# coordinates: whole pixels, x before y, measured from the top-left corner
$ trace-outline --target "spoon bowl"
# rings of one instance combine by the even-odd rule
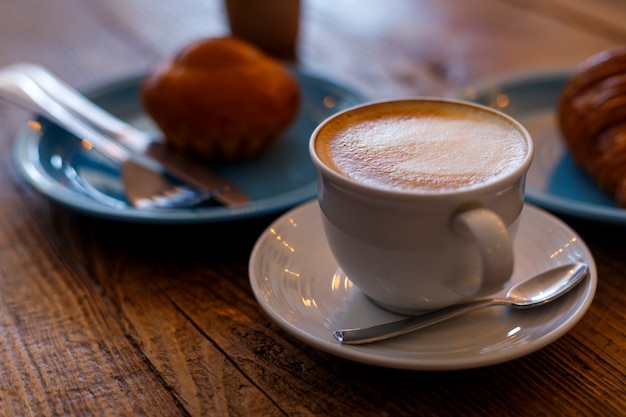
[[[509,289],[504,298],[494,298],[474,300],[437,310],[421,315],[370,327],[338,330],[334,331],[333,335],[336,340],[344,344],[361,344],[370,343],[395,337],[427,327],[471,311],[492,306],[501,305],[524,309],[535,307],[552,301],[562,296],[578,285],[588,274],[588,266],[580,261],[575,263],[559,266],[541,273],[525,281],[520,282]]]
[[[588,272],[588,268],[586,264],[580,262],[573,264],[565,265],[551,269],[539,274],[532,278],[521,282],[515,285],[509,289],[505,297],[505,301],[515,308],[530,308],[547,303],[563,295],[572,289],[581,282]]]

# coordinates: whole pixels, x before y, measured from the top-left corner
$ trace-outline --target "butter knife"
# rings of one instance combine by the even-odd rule
[[[69,113],[61,121],[59,117],[52,117],[73,133],[96,139],[113,138],[120,146],[112,150],[118,154],[120,160],[134,159],[139,165],[134,167],[133,174],[125,173],[123,178],[129,200],[134,201],[141,198],[150,190],[158,185],[146,182],[147,174],[153,171],[171,176],[198,189],[203,192],[211,195],[213,199],[224,205],[233,206],[248,204],[250,200],[245,193],[229,180],[221,176],[208,167],[204,162],[169,147],[147,133],[131,125],[107,112],[41,66],[28,63],[20,63],[4,68],[2,72],[28,78],[64,111]],[[36,104],[34,111],[40,111],[42,106],[22,99],[22,104],[27,107]],[[75,119],[69,126],[68,119]],[[109,149],[116,146],[108,146]]]

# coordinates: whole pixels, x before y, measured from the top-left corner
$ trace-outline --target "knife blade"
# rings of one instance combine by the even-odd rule
[[[160,142],[152,141],[144,153],[160,162],[172,173],[186,182],[204,191],[214,193],[214,199],[227,206],[236,206],[250,203],[250,199],[242,190],[229,180],[218,174],[213,170],[189,156],[180,152],[173,151],[170,147]]]
[[[99,141],[99,145],[114,149],[121,162],[132,160],[144,168],[142,177],[144,181],[150,181],[148,171],[152,170],[160,175],[164,173],[204,192],[211,193],[214,199],[223,205],[232,206],[248,204],[250,200],[244,192],[231,181],[215,172],[203,161],[171,148],[148,133],[137,128],[109,113],[41,66],[28,63],[20,63],[4,68],[2,72],[8,74],[13,73],[14,77],[23,80],[26,76],[45,96],[49,103],[53,102],[59,109],[52,117],[73,133]],[[122,176],[127,193],[137,198],[153,187],[147,187],[127,173]],[[112,140],[120,146],[107,145],[106,140]],[[155,185],[159,183],[159,178],[153,178]],[[41,111],[41,103],[36,103]],[[132,170],[137,173],[142,171]]]

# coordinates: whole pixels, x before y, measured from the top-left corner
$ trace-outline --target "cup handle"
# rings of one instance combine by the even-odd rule
[[[475,208],[458,213],[453,220],[453,229],[461,235],[470,237],[476,244],[480,254],[483,270],[480,284],[473,295],[494,293],[502,289],[513,273],[513,245],[507,227],[500,217],[492,211],[485,208]]]

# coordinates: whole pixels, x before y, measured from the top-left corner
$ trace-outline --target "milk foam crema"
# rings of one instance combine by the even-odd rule
[[[449,102],[403,101],[399,103],[368,106],[336,116],[321,128],[316,138],[315,145],[316,152],[322,161],[336,171],[354,180],[370,186],[385,189],[411,191],[440,191],[472,188],[513,171],[526,159],[528,148],[524,134],[518,127],[502,116],[477,108]]]

